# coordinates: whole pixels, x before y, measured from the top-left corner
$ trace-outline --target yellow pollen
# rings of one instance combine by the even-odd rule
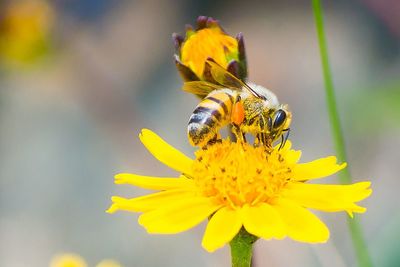
[[[209,197],[213,197],[217,202],[233,208],[240,207],[246,204],[254,206],[262,202],[272,203],[278,198],[282,190],[291,178],[291,171],[293,164],[289,164],[278,149],[266,150],[266,148],[261,146],[255,147],[247,143],[234,143],[224,139],[223,141],[196,152],[196,159],[193,165],[194,180],[199,190],[199,194]]]

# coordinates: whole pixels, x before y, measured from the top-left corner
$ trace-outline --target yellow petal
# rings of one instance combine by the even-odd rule
[[[242,210],[242,218],[243,224],[246,230],[250,233],[256,236],[261,237],[265,239],[269,239],[274,238],[281,239],[285,237],[286,233],[285,225],[277,211],[268,204],[267,203],[263,203],[260,205],[252,207],[247,205],[244,206]]]
[[[355,202],[360,201],[368,197],[373,191],[369,189],[371,182],[360,182],[350,185],[322,185],[316,184],[294,183],[288,185],[284,193],[284,197],[292,200],[302,206],[329,212],[346,211],[351,215],[353,211],[359,213],[365,212],[366,209],[355,204]]]
[[[302,152],[299,150],[288,150],[284,156],[287,163],[288,162],[290,164],[294,164],[298,162],[301,156]]]
[[[113,203],[107,211],[109,213],[113,213],[119,210],[124,210],[134,212],[144,212],[156,209],[176,202],[180,202],[185,199],[194,195],[194,192],[186,189],[174,189],[155,193],[135,198],[129,199],[124,198],[115,196],[111,198]]]
[[[184,176],[178,177],[180,178],[158,177],[144,176],[133,174],[126,173],[123,173],[115,175],[115,184],[128,184],[140,187],[145,189],[156,190],[165,190],[184,187],[191,186],[193,185],[193,180],[189,179]]]
[[[220,207],[212,203],[209,198],[197,197],[193,197],[191,198],[185,198],[180,201],[176,201],[157,209],[142,214],[139,218],[139,222],[149,233],[160,234],[173,234],[185,231],[195,226],[205,219],[216,210]]]
[[[288,200],[280,199],[273,207],[277,210],[286,225],[287,235],[294,240],[302,242],[313,243],[319,243],[326,242],[329,238],[329,231],[325,224],[317,217],[312,213],[304,208]]]
[[[298,164],[293,168],[293,179],[297,181],[303,181],[307,180],[320,178],[328,176],[333,174],[345,168],[347,164],[343,162],[340,166],[337,163],[336,157],[332,156],[327,157],[319,159],[306,163]]]
[[[239,231],[242,225],[241,217],[239,211],[224,207],[217,211],[211,218],[206,228],[202,242],[202,246],[209,252],[213,252],[217,249],[222,247],[233,239]]]
[[[166,142],[160,137],[152,131],[147,129],[143,129],[139,137],[141,141],[153,156],[161,162],[169,167],[182,173],[190,175],[192,173],[191,169],[193,160],[188,157],[181,152],[170,145]]]
[[[292,145],[291,141],[289,140],[288,139],[285,143],[285,144],[281,149],[280,146],[282,144],[277,144],[274,148],[277,152],[278,153],[284,158],[286,162],[291,163],[297,163],[301,156],[301,151],[299,150],[295,150],[291,149]]]

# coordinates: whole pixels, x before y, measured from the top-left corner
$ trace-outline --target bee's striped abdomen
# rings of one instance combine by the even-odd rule
[[[231,112],[234,99],[233,92],[227,91],[228,92],[218,92],[212,93],[200,102],[194,111],[190,118],[188,126],[188,136],[191,143],[196,146],[201,146],[207,144],[208,141],[215,137],[218,132],[219,128],[229,122]]]

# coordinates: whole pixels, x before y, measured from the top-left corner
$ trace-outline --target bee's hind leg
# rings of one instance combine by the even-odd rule
[[[222,141],[221,135],[218,133],[216,133],[207,143],[205,146],[205,148],[210,145],[212,145],[217,143],[221,143]]]
[[[244,132],[242,132],[242,131],[238,125],[232,124],[231,129],[231,131],[236,139],[236,142],[241,143],[245,143],[246,141],[246,137]],[[233,141],[235,141],[234,139]]]

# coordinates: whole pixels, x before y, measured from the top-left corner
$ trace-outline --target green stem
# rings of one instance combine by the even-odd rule
[[[230,243],[231,250],[232,266],[233,267],[250,267],[251,265],[252,256],[253,250],[253,245],[258,238],[250,234],[244,229],[242,228],[238,234],[234,237]]]
[[[347,162],[344,139],[341,128],[334,91],[334,89],[329,62],[326,40],[323,21],[323,12],[321,2],[320,0],[312,0],[312,4],[318,39],[323,72],[327,106],[331,125],[331,129],[335,148],[339,162]],[[359,266],[365,267],[369,267],[373,266],[363,235],[360,223],[356,218],[352,219],[348,218],[348,223],[354,248],[356,253]],[[349,184],[352,180],[348,167],[339,173],[340,182],[344,184]]]

